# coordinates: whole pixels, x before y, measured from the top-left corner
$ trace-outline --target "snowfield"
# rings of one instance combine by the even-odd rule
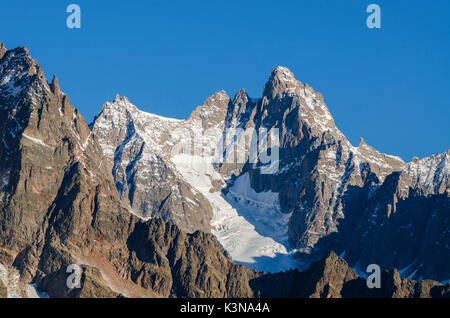
[[[213,233],[231,256],[235,263],[242,264],[259,271],[272,272],[279,272],[298,267],[298,263],[293,257],[294,252],[288,245],[287,225],[291,215],[280,213],[277,193],[270,192],[256,193],[251,187],[248,173],[237,178],[227,193],[219,191],[211,192],[212,180],[219,180],[223,177],[216,172],[208,159],[183,154],[174,157],[172,160],[183,177],[187,181],[205,196],[209,201],[213,209],[214,216],[211,223]]]
[[[23,298],[23,294],[27,298],[49,298],[49,295],[46,293],[40,292],[35,284],[29,284],[27,285],[20,282],[20,276],[18,270],[5,267],[4,265],[0,264],[0,279],[6,287],[7,291],[7,298]]]
[[[234,130],[226,131],[231,135],[223,140],[224,118],[215,118],[216,114],[221,114],[220,103],[230,99],[224,91],[215,94],[209,103],[200,107],[186,120],[179,120],[161,117],[141,111],[126,98],[117,96],[113,103],[106,103],[102,108],[101,116],[95,122],[96,127],[106,132],[131,126],[133,127],[133,136],[146,144],[142,155],[138,160],[144,165],[157,165],[155,154],[162,158],[188,183],[208,200],[213,210],[213,218],[211,222],[211,230],[236,263],[243,264],[256,270],[268,272],[278,272],[298,267],[298,263],[293,258],[293,252],[289,246],[287,232],[290,215],[281,213],[278,200],[278,193],[269,192],[257,193],[251,188],[249,174],[244,174],[232,182],[215,170],[214,163],[222,162],[221,153],[216,151],[225,141],[227,149],[234,146],[233,140]],[[105,140],[102,147],[106,156],[113,160],[116,150]],[[239,146],[235,151],[245,162],[246,158]],[[279,164],[278,160],[274,165],[268,165],[267,169],[277,169]],[[233,151],[227,151],[227,155],[233,155]],[[204,126],[206,122],[211,126]],[[180,197],[180,200],[189,200]],[[191,145],[195,144],[194,150]],[[129,164],[124,161],[123,165]]]

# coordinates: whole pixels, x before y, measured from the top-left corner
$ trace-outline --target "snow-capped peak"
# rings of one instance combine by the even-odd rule
[[[296,80],[293,73],[286,67],[279,66],[271,71],[268,82],[266,84],[264,90],[264,95],[272,99],[281,98],[286,95],[292,95],[300,93],[300,89],[303,88],[302,83]]]
[[[281,66],[277,66],[271,73],[271,77],[276,77],[281,81],[291,82],[295,82],[296,80],[294,75],[287,67]]]
[[[51,89],[47,81],[43,70],[39,65],[36,60],[33,59],[27,47],[18,47],[11,50],[6,50],[2,43],[0,46],[0,96],[10,100],[7,104],[11,105],[15,104],[14,100],[26,96],[32,100],[32,102],[36,102],[36,98],[43,94],[52,93]]]
[[[215,93],[211,96],[207,98],[203,106],[204,107],[209,107],[213,106],[221,108],[226,110],[228,106],[230,99],[230,98],[227,93],[223,90],[222,90]]]
[[[228,101],[229,99],[229,97],[225,90],[223,90],[216,92],[212,97],[212,98],[222,102],[224,101]]]
[[[114,102],[106,102],[104,106],[111,108],[120,109],[126,109],[130,110],[137,111],[137,108],[129,101],[127,97],[123,96],[121,96],[117,94],[113,101]]]
[[[405,166],[403,172],[411,177],[414,185],[423,189],[427,193],[439,193],[450,192],[448,185],[450,166],[450,148],[446,152],[439,154],[440,153],[421,159],[415,158]]]
[[[126,96],[121,96],[118,94],[116,94],[115,99],[114,98],[113,103],[121,103],[119,102],[131,104]]]

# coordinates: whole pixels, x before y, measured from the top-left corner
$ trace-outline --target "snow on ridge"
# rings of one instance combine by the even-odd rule
[[[4,62],[0,67],[0,94],[5,96],[14,98],[21,94],[26,88],[28,86],[23,84],[28,84],[26,80],[38,70],[34,60],[29,56],[28,49],[24,47],[20,47],[13,50],[7,50],[2,59]]]
[[[29,136],[24,133],[23,132],[22,136],[31,141],[46,148],[53,150],[53,147],[50,146],[45,143],[40,139]]]
[[[202,119],[203,115],[216,112],[218,107],[217,102],[222,102],[229,98],[226,93],[221,91],[212,96],[197,112],[201,115],[185,120],[180,120],[162,117],[139,110],[124,97],[117,96],[113,103],[106,103],[103,111],[107,111],[112,117],[106,119],[102,117],[94,123],[104,129],[103,125],[117,125],[119,129],[125,129],[126,124],[131,123],[135,129],[133,133],[143,139],[145,150],[163,156],[187,182],[208,199],[213,209],[212,231],[235,261],[256,269],[274,272],[298,266],[291,256],[291,251],[287,242],[288,214],[281,214],[277,194],[271,192],[257,193],[250,185],[249,176],[245,174],[236,179],[229,187],[227,195],[217,190],[211,193],[213,181],[228,181],[215,171],[210,158],[199,158],[186,154],[171,157],[170,151],[175,143],[186,137],[186,131],[200,136],[201,146],[208,149],[215,147],[218,141],[214,136],[203,136],[204,130]],[[351,144],[335,125],[333,119],[320,94],[314,92],[312,88],[301,85],[287,68],[280,67],[276,70],[284,81],[295,81],[295,88],[301,99],[300,114],[303,120],[311,123],[317,135],[329,130],[333,132],[336,138],[342,141],[342,151],[353,158],[356,174],[360,174],[360,165],[366,163],[374,164],[380,168],[380,181],[394,170],[400,171],[404,163],[401,158],[380,153],[375,149],[365,144],[353,148]],[[329,153],[325,165],[331,167],[322,172],[330,176],[337,189],[343,188],[348,181],[345,176],[347,170],[334,173],[335,165],[330,165],[330,160],[334,163],[337,157],[337,153]],[[102,145],[104,151],[106,146]]]
[[[15,68],[7,70],[0,78],[0,83],[1,93],[10,96],[16,96],[20,94],[24,90],[23,86],[19,84],[19,81],[28,73],[22,69],[18,70]],[[0,76],[3,71],[3,67],[0,67]]]
[[[0,263],[0,279],[3,283],[7,290],[7,298],[24,298],[22,297],[31,298],[49,298],[49,294],[39,291],[36,284],[26,284],[20,281],[20,275],[18,271],[13,268],[9,268]]]
[[[230,99],[230,98],[226,92],[225,90],[221,90],[212,95],[211,98],[216,100],[220,102],[229,101]]]
[[[286,67],[282,66],[277,66],[272,72],[275,74],[273,75],[277,75],[280,80],[285,82],[289,82],[293,84],[295,84],[298,82],[295,78],[294,74]]]
[[[105,103],[106,107],[108,107],[112,109],[118,109],[123,108],[127,109],[136,114],[154,118],[165,121],[171,121],[178,122],[183,121],[183,120],[172,118],[162,116],[140,110],[137,106],[130,102],[128,98],[124,96],[116,95],[116,97],[113,102],[109,102]]]
[[[415,158],[409,163],[408,163],[404,169],[404,172],[411,177],[417,186],[430,187],[437,187],[445,180],[449,180],[450,160],[448,151],[445,153],[439,154],[435,154],[431,156],[420,159]]]

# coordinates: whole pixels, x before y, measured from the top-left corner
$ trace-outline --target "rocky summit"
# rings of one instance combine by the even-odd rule
[[[104,105],[90,126],[60,88],[58,78],[47,81],[43,70],[25,47],[8,50],[0,44],[0,297],[367,297],[450,297],[450,284],[439,283],[450,279],[449,178],[449,152],[405,163],[400,158],[380,153],[362,140],[356,148],[337,128],[321,94],[297,80],[286,67],[278,67],[271,72],[261,98],[250,98],[243,89],[231,98],[223,90],[210,97],[185,120],[169,119],[141,111],[125,97],[119,96]],[[381,266],[381,289],[369,289],[362,275],[369,263]],[[255,160],[242,144],[251,144],[256,139],[258,157],[270,157],[271,161]],[[81,269],[79,285],[67,283],[73,264]],[[265,130],[270,135],[278,138],[260,138]]]

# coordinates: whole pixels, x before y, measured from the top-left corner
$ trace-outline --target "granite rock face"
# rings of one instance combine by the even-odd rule
[[[450,283],[444,286],[438,282],[430,280],[418,281],[406,279],[401,279],[399,274],[396,270],[390,271],[387,270],[381,273],[380,282],[380,288],[368,288],[365,279],[358,277],[354,270],[348,266],[347,262],[337,256],[334,252],[330,252],[318,261],[313,263],[309,269],[303,272],[293,271],[262,276],[255,279],[250,282],[256,293],[262,297],[287,298],[446,298],[450,297]]]
[[[289,237],[292,245],[300,250],[298,257],[303,260],[317,259],[331,249],[344,253],[351,265],[364,268],[369,264],[376,263],[386,269],[404,269],[403,275],[419,278],[431,278],[446,281],[450,275],[450,267],[446,264],[450,259],[450,223],[449,186],[450,151],[405,163],[399,158],[380,153],[362,139],[357,147],[352,146],[342,133],[337,129],[320,93],[315,92],[312,88],[297,81],[288,69],[279,66],[271,74],[262,98],[257,104],[250,119],[255,127],[278,128],[280,132],[280,159],[279,168],[274,174],[262,175],[260,166],[254,164],[249,168],[252,184],[257,191],[270,190],[280,193],[279,198],[282,210],[292,213],[289,226]]]
[[[61,92],[56,77],[50,85],[46,80],[43,71],[25,47],[5,52],[0,62],[0,112],[2,141],[0,145],[1,160],[0,217],[0,252],[2,265],[8,270],[18,271],[20,283],[18,294],[24,295],[26,284],[33,283],[42,291],[46,292],[52,297],[107,297],[126,296],[131,297],[208,296],[243,297],[253,296],[247,284],[241,285],[241,277],[253,277],[254,272],[244,267],[233,264],[221,246],[212,235],[197,231],[192,234],[187,234],[171,223],[165,223],[157,218],[145,221],[135,216],[124,208],[117,191],[110,162],[104,156],[97,137],[89,128],[82,116],[71,104],[67,96]],[[77,264],[82,268],[81,288],[70,287],[67,283],[69,265]]]
[[[42,69],[25,48],[7,50],[0,46],[0,263],[7,270],[18,274],[19,283],[15,287],[0,279],[0,294],[5,295],[5,287],[25,296],[26,284],[34,284],[52,297],[356,297],[449,297],[449,285],[443,286],[436,281],[403,279],[393,268],[400,268],[403,276],[448,280],[448,215],[449,211],[448,152],[406,164],[398,158],[382,154],[363,142],[354,148],[337,129],[320,95],[296,80],[286,68],[277,68],[271,74],[262,99],[254,100],[241,90],[232,101],[223,91],[213,95],[185,121],[171,120],[140,112],[123,97],[105,105],[91,128],[61,90],[56,77],[48,84]],[[216,237],[208,232],[215,207],[208,194],[226,191],[232,183],[224,182],[248,173],[252,188],[259,193],[269,190],[278,193],[281,210],[291,214],[288,228],[291,244],[301,250],[299,258],[311,260],[311,267],[303,273],[295,270],[274,274],[266,274],[235,264]],[[242,136],[226,129],[239,127],[279,128],[279,168],[270,174],[262,174],[263,165],[248,161],[233,163],[210,160],[217,152],[231,146]],[[351,267],[377,263],[384,268],[381,291],[368,291],[364,281]],[[67,269],[75,263],[81,267],[81,288],[69,287]],[[186,154],[208,158],[206,166],[185,165]],[[350,265],[330,250],[336,250]],[[194,138],[185,138],[191,132]]]
[[[201,189],[208,186],[212,193],[227,192],[234,180],[248,173],[252,189],[258,193],[269,191],[277,193],[281,212],[291,215],[287,230],[291,247],[299,251],[296,257],[305,264],[319,259],[330,250],[339,251],[352,266],[363,268],[374,262],[386,269],[401,268],[403,277],[424,278],[447,280],[450,276],[450,268],[447,264],[450,259],[449,152],[405,163],[401,158],[381,153],[369,145],[362,139],[357,147],[353,146],[336,126],[322,95],[309,86],[296,80],[292,72],[284,67],[278,67],[271,72],[260,99],[251,99],[243,89],[231,99],[223,92],[219,92],[194,111],[189,119],[180,121],[162,118],[134,110],[139,115],[124,123],[105,115],[105,109],[115,109],[120,102],[107,103],[93,124],[94,133],[98,134],[105,153],[113,153],[108,142],[121,136],[115,129],[126,129],[127,125],[147,126],[137,130],[147,134],[143,155],[137,151],[127,151],[132,156],[121,159],[121,151],[115,156],[116,164],[123,166],[142,161],[153,153],[163,159],[147,167],[169,167],[175,176],[155,188],[154,183],[137,182],[133,179],[146,175],[138,170],[127,185],[152,193],[179,183],[191,185],[198,201],[211,202],[213,215],[220,215],[216,205]],[[241,132],[262,129],[278,133],[278,140],[272,146],[270,137],[266,148],[276,147],[280,155],[275,165],[250,160],[249,152],[240,146],[245,138],[251,139],[246,143],[251,144],[256,137]],[[194,135],[193,146],[202,149],[189,157],[192,161],[199,152],[203,158],[215,153],[214,159],[202,162],[210,168],[180,167],[173,159],[173,149],[181,141],[180,135]],[[188,231],[185,220],[179,219],[174,221]],[[212,215],[199,208],[198,218]],[[117,182],[126,173],[114,171]],[[192,228],[205,230],[194,217],[195,224]],[[174,196],[173,201],[187,201]],[[188,220],[188,213],[178,213]],[[144,209],[138,209],[141,215],[146,213]],[[212,179],[202,184],[201,179]],[[117,186],[121,193],[122,182]],[[157,196],[157,204],[162,200]]]
[[[210,204],[199,192],[183,179],[168,158],[168,154],[170,154],[171,134],[176,131],[180,121],[167,119],[141,112],[124,97],[117,96],[113,103],[106,103],[102,108],[91,127],[93,132],[98,138],[107,159],[114,164],[112,171],[117,189],[124,206],[137,215],[145,219],[160,217],[164,220],[174,222],[186,231],[191,232],[198,230],[209,232],[212,215]]]
[[[2,142],[0,146],[2,182],[0,196],[0,225],[2,230],[0,237],[0,249],[13,260],[12,265],[20,271],[21,279],[27,283],[32,281],[40,285],[48,276],[56,275],[59,270],[65,270],[68,265],[77,263],[75,254],[82,254],[93,238],[117,239],[125,234],[113,224],[127,224],[129,217],[123,213],[110,172],[109,163],[103,158],[101,149],[84,119],[71,104],[67,96],[60,91],[56,77],[50,85],[46,80],[43,71],[25,47],[6,51],[1,60],[0,77],[0,110]],[[65,281],[61,281],[61,285],[65,285]],[[62,296],[62,292],[54,295]]]

